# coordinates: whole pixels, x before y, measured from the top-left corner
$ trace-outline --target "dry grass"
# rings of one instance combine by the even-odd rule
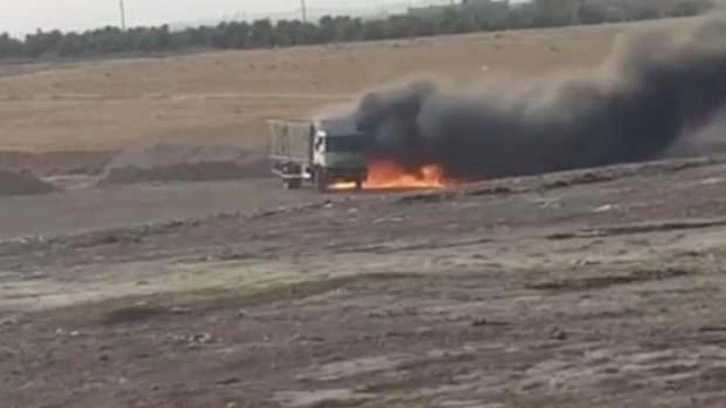
[[[325,106],[348,101],[367,88],[418,74],[431,74],[462,82],[482,79],[519,78],[559,74],[595,68],[610,52],[618,35],[644,26],[640,24],[507,32],[389,42],[257,51],[232,51],[154,59],[140,59],[63,64],[58,66],[0,67],[0,149],[11,149],[44,151],[67,149],[115,149],[162,140],[233,143],[255,148],[264,144],[264,119],[274,117],[296,117],[310,114]],[[693,19],[644,24],[684,27]]]

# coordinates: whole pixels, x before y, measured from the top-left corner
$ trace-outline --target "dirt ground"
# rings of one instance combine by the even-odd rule
[[[569,75],[599,66],[621,34],[652,25],[683,29],[694,19],[653,23],[499,33],[393,42],[51,65],[0,66],[0,171],[20,170],[58,188],[44,195],[0,197],[0,408],[67,407],[241,408],[294,407],[722,407],[726,396],[726,327],[723,261],[726,254],[726,162],[721,125],[710,128],[706,143],[687,147],[712,156],[492,181],[448,190],[319,195],[310,188],[286,192],[277,180],[258,176],[224,181],[182,182],[153,172],[188,161],[219,159],[258,171],[256,157],[264,143],[264,118],[304,115],[329,104],[344,102],[368,87],[423,72],[461,80]],[[128,176],[143,183],[102,183],[109,169],[123,169],[129,162],[154,173]],[[165,150],[159,141],[180,143],[180,149]]]
[[[619,37],[635,30],[657,27],[678,31],[694,23],[693,19],[643,23],[505,32],[384,42],[254,51],[232,51],[161,58],[131,59],[18,66],[14,64],[0,67],[0,150],[42,151],[73,150],[118,150],[160,142],[236,144],[253,149],[265,146],[265,119],[306,117],[329,106],[352,102],[358,94],[370,88],[416,75],[433,75],[458,83],[477,81],[520,80],[524,78],[570,75],[597,68],[610,53]]]
[[[0,242],[0,387],[4,407],[378,407],[383,406],[430,407],[721,407],[725,396],[726,369],[723,265],[726,200],[723,196],[725,160],[693,159],[498,181],[446,192],[291,197],[280,207],[72,233],[9,239]]]

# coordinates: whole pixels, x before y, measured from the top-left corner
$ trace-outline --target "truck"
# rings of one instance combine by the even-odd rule
[[[305,121],[275,120],[268,121],[269,135],[268,143],[269,159],[272,173],[281,178],[286,189],[299,189],[305,181],[313,183],[319,192],[327,192],[334,183],[354,183],[356,189],[360,190],[367,177],[366,142],[366,135],[357,129],[352,119],[347,117],[328,117]]]

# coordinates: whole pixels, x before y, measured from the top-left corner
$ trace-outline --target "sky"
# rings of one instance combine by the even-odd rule
[[[64,31],[73,30],[81,30],[119,24],[119,0],[0,0],[0,32],[8,32],[16,36],[20,36],[40,28],[44,30],[59,29]],[[128,26],[170,23],[206,23],[235,18],[251,17],[260,17],[268,14],[293,13],[300,10],[302,0],[124,0],[127,11]],[[390,4],[414,4],[433,1],[425,0],[306,0],[310,9],[327,11],[383,7]]]

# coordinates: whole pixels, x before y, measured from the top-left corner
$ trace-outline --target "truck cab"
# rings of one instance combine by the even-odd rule
[[[349,116],[340,118],[320,118],[314,121],[313,127],[312,162],[314,173],[313,177],[319,190],[326,191],[331,183],[347,182],[354,183],[359,190],[367,177],[366,144],[366,135],[357,129],[353,120]]]
[[[367,138],[365,133],[358,130],[351,117],[326,117],[310,121],[269,120],[268,124],[270,132],[269,145],[269,156],[272,172],[281,178],[285,187],[291,189],[299,189],[304,181],[314,182],[320,192],[326,192],[333,183],[354,183],[359,190],[367,177]]]

